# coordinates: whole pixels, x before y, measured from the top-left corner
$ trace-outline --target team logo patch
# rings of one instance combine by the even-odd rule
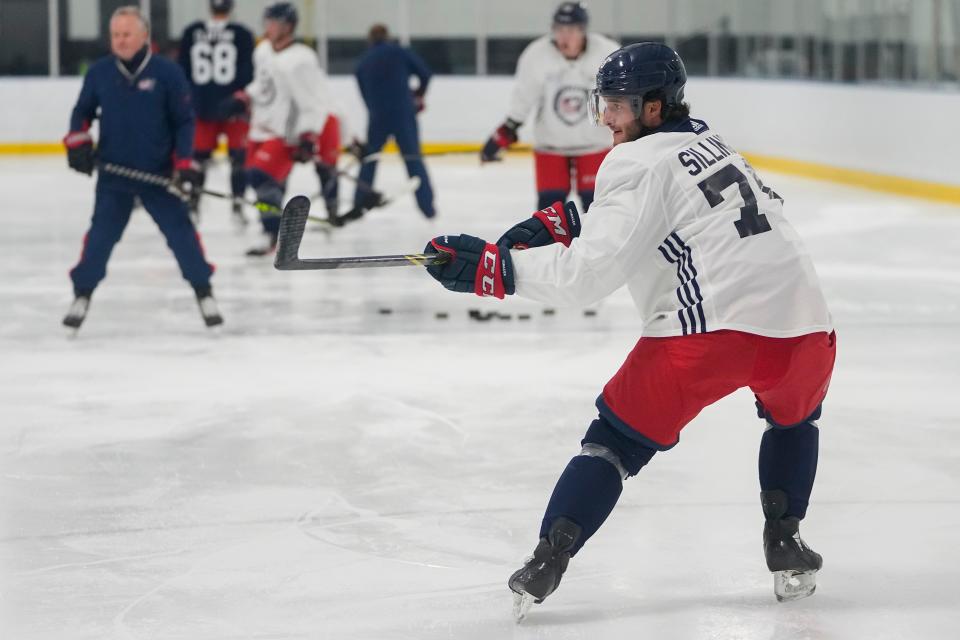
[[[156,85],[156,80],[153,78],[145,78],[140,80],[137,84],[138,90],[143,91],[153,91]]]
[[[554,110],[558,117],[566,124],[571,126],[575,125],[587,118],[587,110],[588,90],[580,87],[566,86],[561,88],[557,91],[554,103]]]

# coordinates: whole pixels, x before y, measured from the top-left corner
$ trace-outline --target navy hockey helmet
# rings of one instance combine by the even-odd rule
[[[209,5],[211,13],[216,14],[228,14],[234,9],[234,0],[209,0]]]
[[[553,25],[578,25],[586,28],[589,21],[589,17],[585,5],[579,2],[563,2],[556,10],[553,16]]]
[[[597,124],[603,124],[604,98],[626,97],[636,117],[640,116],[644,99],[652,95],[662,98],[664,114],[683,103],[685,85],[687,77],[684,64],[676,52],[665,44],[646,42],[627,45],[609,55],[600,66],[590,104],[591,114]]]
[[[299,17],[296,7],[291,2],[274,2],[266,7],[263,16],[264,20],[274,20],[286,23],[295,28],[297,26]]]

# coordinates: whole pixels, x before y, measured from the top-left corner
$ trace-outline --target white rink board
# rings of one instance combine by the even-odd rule
[[[118,246],[80,337],[67,341],[58,323],[71,298],[66,272],[76,258],[92,204],[92,181],[66,170],[63,158],[1,158],[0,337],[0,638],[39,640],[296,638],[393,640],[584,639],[613,638],[930,639],[960,626],[958,424],[960,275],[960,209],[769,174],[763,178],[786,198],[788,214],[809,244],[837,320],[840,358],[821,424],[821,463],[804,536],[826,559],[815,597],[778,605],[762,559],[756,457],[761,429],[749,393],[737,393],[703,412],[683,433],[681,444],[630,479],[615,514],[574,560],[558,592],[514,626],[506,579],[532,549],[548,494],[595,413],[592,401],[637,338],[638,320],[622,290],[602,304],[593,319],[563,308],[553,317],[521,299],[501,303],[448,293],[415,268],[284,273],[240,255],[254,235],[235,236],[224,204],[209,202],[202,229],[226,323],[222,336],[209,336],[155,226],[140,211]],[[481,170],[472,158],[446,157],[428,163],[439,194],[439,221],[422,221],[409,198],[325,240],[317,232],[307,235],[303,255],[344,255],[419,250],[434,233],[467,232],[491,238],[529,213],[533,203],[531,159],[515,157]],[[532,320],[481,324],[467,319],[468,308],[532,313]],[[316,178],[301,166],[292,178],[293,191],[313,192]],[[399,163],[382,164],[381,185],[401,182]],[[209,184],[227,188],[222,165]]]
[[[688,82],[687,95],[696,117],[702,117],[740,151],[960,186],[960,165],[952,141],[960,140],[960,92],[837,85],[790,81],[694,78]],[[483,142],[505,116],[513,81],[506,77],[474,77],[436,76],[427,97],[427,110],[420,116],[421,138],[430,142]],[[5,105],[4,117],[0,119],[0,142],[52,142],[63,137],[81,82],[76,77],[56,80],[1,78],[0,83],[0,104]],[[329,81],[351,131],[365,138],[366,112],[352,77],[334,76]],[[529,141],[531,126],[521,128],[521,141]]]

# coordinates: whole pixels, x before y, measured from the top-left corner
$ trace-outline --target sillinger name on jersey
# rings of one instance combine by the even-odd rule
[[[688,167],[688,172],[691,176],[695,176],[735,152],[724,144],[719,135],[712,135],[695,145],[680,152],[677,157],[683,166]]]

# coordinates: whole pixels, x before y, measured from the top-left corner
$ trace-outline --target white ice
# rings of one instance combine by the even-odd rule
[[[560,589],[515,626],[506,579],[533,548],[548,495],[595,413],[593,400],[638,337],[638,319],[623,291],[603,303],[594,318],[567,308],[545,316],[540,306],[514,298],[503,303],[447,293],[417,268],[285,273],[241,255],[254,234],[235,235],[224,202],[207,201],[202,228],[226,325],[219,337],[203,328],[193,297],[151,220],[140,210],[116,250],[78,338],[67,340],[59,324],[71,298],[67,271],[78,255],[92,206],[93,181],[65,170],[63,158],[5,158],[0,170],[0,639],[446,638],[638,638],[889,639],[950,637],[960,625],[960,431],[956,398],[960,385],[960,208],[761,172],[787,200],[788,212],[816,260],[838,326],[839,360],[822,420],[820,469],[803,537],[826,558],[816,595],[803,601],[778,604],[762,557],[756,457],[761,428],[748,393],[740,392],[705,410],[683,433],[681,444],[630,479],[614,515],[573,561]],[[523,156],[480,169],[474,158],[438,157],[428,163],[439,194],[437,223],[423,221],[409,197],[326,240],[321,232],[307,235],[302,255],[325,256],[418,251],[433,234],[467,232],[492,239],[533,210],[531,159]],[[467,318],[468,309],[532,314],[532,319],[479,322]],[[380,185],[400,184],[402,166],[393,158],[381,164]],[[315,192],[313,172],[300,167],[292,191]],[[212,187],[227,186],[222,165],[211,176]]]

